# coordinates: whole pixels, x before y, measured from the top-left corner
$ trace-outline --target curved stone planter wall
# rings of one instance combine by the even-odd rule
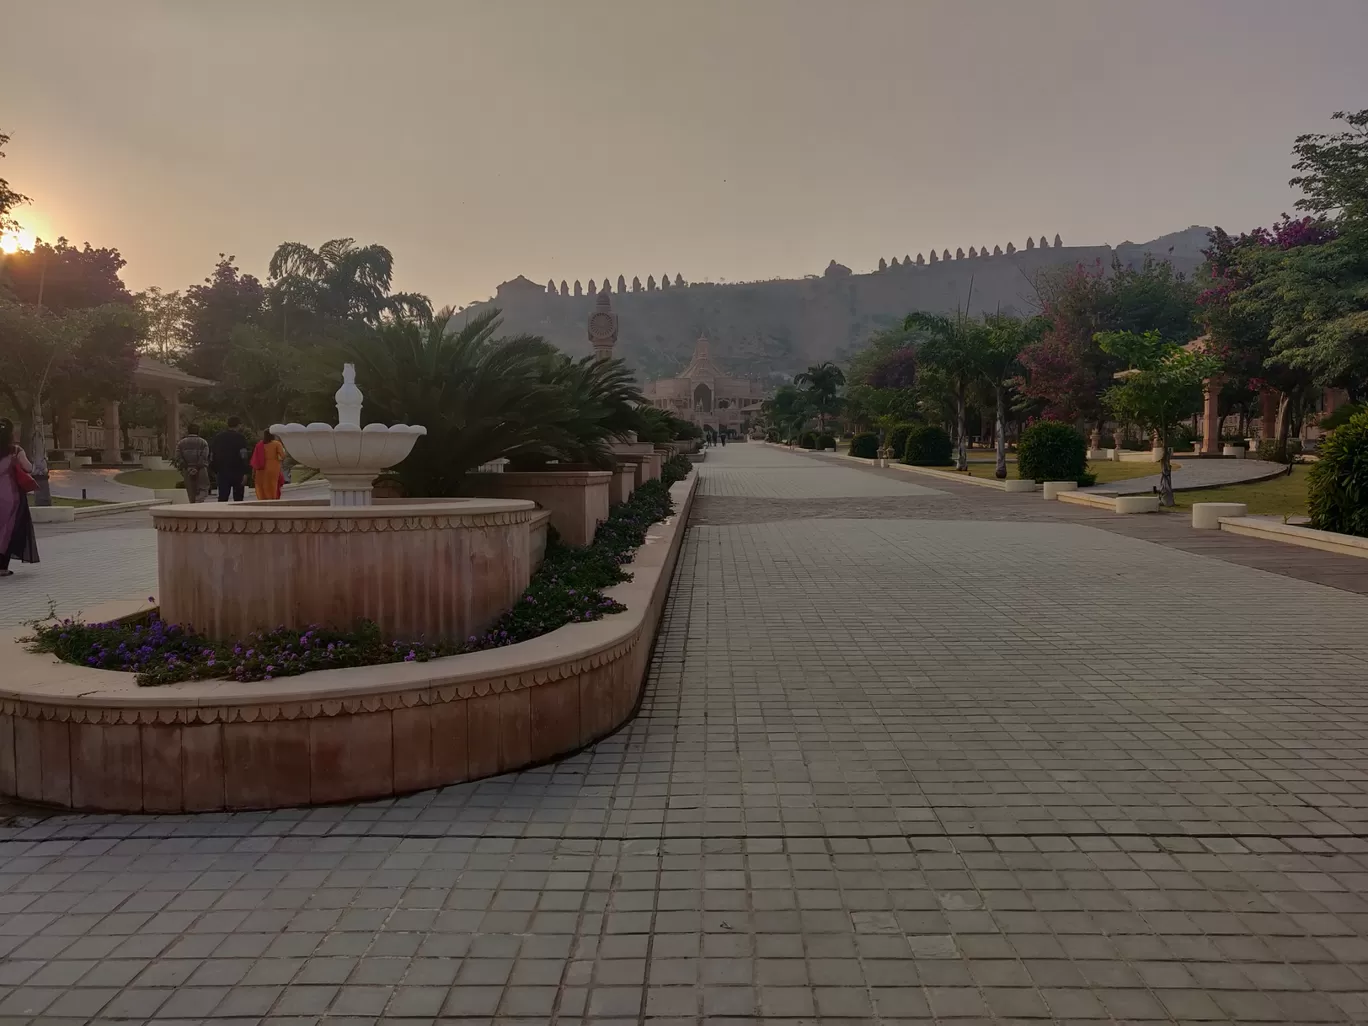
[[[340,507],[304,502],[181,505],[151,511],[158,536],[158,587],[162,616],[169,622],[190,624],[216,638],[240,638],[256,629],[324,623],[347,625],[361,619],[373,620],[390,638],[460,640],[479,632],[509,608],[527,586],[532,567],[528,525],[534,513],[532,502],[471,499]]]
[[[654,528],[628,568],[634,579],[607,592],[629,608],[599,621],[568,626],[520,645],[444,659],[325,671],[263,683],[198,682],[159,688],[138,688],[131,675],[64,664],[11,643],[22,631],[0,639],[6,672],[0,683],[0,794],[76,809],[123,812],[166,813],[270,808],[385,797],[493,775],[565,755],[618,729],[636,707],[697,481],[693,475],[673,488],[677,514]],[[141,607],[135,602],[95,613],[97,619],[134,614]]]

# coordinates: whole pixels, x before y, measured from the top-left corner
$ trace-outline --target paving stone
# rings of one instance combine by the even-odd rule
[[[1368,1006],[1368,701],[1362,694],[1368,599],[1302,578],[1292,562],[1259,569],[1260,543],[1189,552],[1171,517],[1123,518],[959,484],[739,444],[710,452],[637,718],[613,736],[559,763],[474,783],[353,806],[195,817],[46,816],[0,826],[0,1022],[13,1021],[596,1023],[886,1022],[1365,1022]],[[151,531],[118,524],[106,536],[146,563]],[[89,559],[67,599],[114,586]],[[53,547],[100,546],[99,531],[47,535]]]

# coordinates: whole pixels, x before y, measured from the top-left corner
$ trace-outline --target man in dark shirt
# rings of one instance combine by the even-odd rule
[[[218,483],[218,502],[228,502],[230,497],[236,501],[244,501],[244,480],[248,465],[248,442],[239,429],[241,422],[238,417],[230,417],[227,422],[227,429],[216,434],[210,443],[210,460],[211,470]]]

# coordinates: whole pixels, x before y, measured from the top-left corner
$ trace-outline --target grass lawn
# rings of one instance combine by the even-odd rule
[[[53,496],[51,501],[53,506],[67,506],[79,508],[109,504],[102,500],[66,498]]]
[[[182,477],[179,470],[152,470],[140,469],[119,473],[114,477],[115,482],[131,486],[152,489],[173,489],[181,486]]]
[[[1088,469],[1096,474],[1098,484],[1105,484],[1158,474],[1160,465],[1153,463],[1100,461],[1089,463]],[[969,472],[972,476],[990,479],[994,477],[995,462],[976,462],[970,461]],[[1008,478],[1016,477],[1014,464],[1016,460],[1008,459]],[[1174,462],[1173,466],[1176,468],[1181,464]]]
[[[1188,513],[1195,502],[1234,502],[1247,503],[1250,515],[1285,516],[1307,516],[1309,464],[1298,464],[1293,466],[1291,475],[1284,475],[1261,482],[1228,486],[1219,488],[1175,493],[1175,512]]]

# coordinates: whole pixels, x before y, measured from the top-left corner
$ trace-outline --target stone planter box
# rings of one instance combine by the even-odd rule
[[[1043,483],[1043,498],[1048,501],[1056,499],[1060,493],[1078,490],[1078,485],[1076,481],[1048,481]]]
[[[1222,449],[1222,456],[1244,459],[1247,451],[1243,446],[1233,445],[1224,445]]]
[[[636,486],[636,464],[622,461],[614,468],[610,494],[610,506],[618,505],[629,500]]]
[[[27,629],[0,633],[6,671],[0,681],[0,794],[77,810],[150,814],[262,809],[385,798],[508,772],[564,756],[616,731],[636,708],[694,494],[694,476],[672,488],[677,515],[649,529],[647,542],[626,567],[632,579],[605,592],[628,608],[598,621],[572,624],[518,645],[434,660],[322,671],[260,683],[205,681],[140,689],[131,674],[89,669],[28,652],[12,642]],[[135,601],[91,611],[97,620],[132,615],[148,607]]]
[[[240,638],[257,629],[322,623],[346,626],[364,618],[376,622],[388,638],[461,640],[484,629],[515,602],[530,581],[529,525],[534,508],[526,501],[442,499],[344,507],[326,505],[326,500],[161,506],[151,510],[158,543],[158,592],[163,619],[175,623],[188,623],[214,638]]]
[[[609,516],[613,472],[597,470],[547,470],[541,471],[506,472],[486,475],[472,474],[467,476],[467,487],[475,494],[505,499],[521,499],[530,500],[551,513],[551,522],[564,543],[577,546],[585,546],[591,543],[598,525]]]
[[[1009,479],[1002,481],[1004,491],[1010,493],[1032,493],[1040,489],[1040,485],[1031,480]]]

